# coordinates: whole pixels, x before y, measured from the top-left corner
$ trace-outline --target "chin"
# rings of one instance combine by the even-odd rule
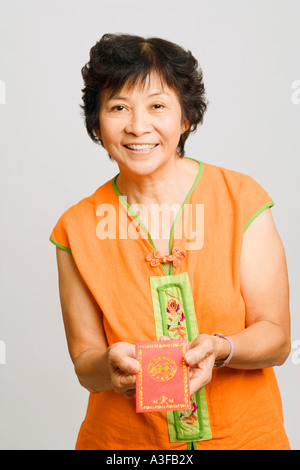
[[[134,156],[133,158],[125,159],[119,164],[120,172],[123,167],[127,174],[129,172],[134,175],[147,176],[153,175],[158,172],[164,168],[168,167],[174,163],[173,157],[162,155],[143,155],[139,156]]]
[[[149,160],[129,162],[127,166],[127,168],[132,174],[136,175],[145,176],[149,176],[154,174],[162,167],[164,162],[160,162],[153,160],[149,159]]]

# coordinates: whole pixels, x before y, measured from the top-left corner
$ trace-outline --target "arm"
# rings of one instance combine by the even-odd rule
[[[134,395],[135,389],[135,374],[139,368],[139,363],[135,359],[134,345],[124,342],[116,343],[108,347],[102,322],[102,312],[83,280],[71,254],[61,249],[56,248],[59,279],[59,286],[60,298],[65,329],[69,352],[79,381],[88,391],[95,393],[112,389],[119,393],[123,393],[128,398]]]
[[[289,283],[284,249],[274,223],[270,209],[265,209],[252,223],[245,232],[242,247],[240,272],[241,286],[241,291],[246,307],[246,326],[245,330],[230,337],[235,344],[235,353],[228,366],[234,368],[255,369],[284,364],[290,350]],[[230,349],[229,343],[224,339],[207,335],[201,335],[191,343],[186,359],[192,368],[193,386],[197,390],[210,381],[213,367],[215,361],[223,360],[228,356]]]
[[[289,300],[289,289],[288,274],[284,247],[275,226],[270,209],[267,209],[250,225],[244,235],[241,259],[241,290],[246,306],[246,329],[241,333],[232,336],[236,349],[236,353],[230,364],[231,367],[252,369],[282,365],[288,357],[290,350],[290,323]]]

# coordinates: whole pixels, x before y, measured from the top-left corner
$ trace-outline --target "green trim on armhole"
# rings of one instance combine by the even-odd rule
[[[193,299],[188,273],[182,273],[174,275],[153,277],[150,278],[151,291],[154,309],[157,340],[162,336],[168,336],[172,340],[185,339],[190,342],[199,335],[198,328]],[[167,412],[167,417],[170,442],[187,442],[207,440],[212,438],[207,407],[205,386],[202,389],[191,397],[191,410]]]
[[[60,244],[54,240],[50,237],[49,238],[50,242],[57,246],[58,247],[70,253],[71,253],[71,250],[68,248]]]
[[[243,232],[245,232],[248,227],[255,218],[262,212],[266,209],[271,207],[274,206],[275,203],[273,201],[264,205],[260,210],[255,213],[247,223],[244,228]]]

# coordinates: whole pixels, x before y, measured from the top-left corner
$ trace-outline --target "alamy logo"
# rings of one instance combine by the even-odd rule
[[[294,80],[292,83],[292,88],[296,90],[291,94],[291,100],[293,104],[300,104],[300,80]]]
[[[6,104],[6,85],[4,81],[2,80],[0,80],[0,104]]]
[[[128,217],[127,209],[119,199],[119,211],[112,204],[100,204],[97,208],[96,215],[99,219],[96,228],[96,234],[99,239],[133,239],[148,238],[150,233],[152,240],[162,239],[169,240],[171,227],[174,227],[172,234],[174,240],[186,240],[186,250],[200,250],[204,244],[204,204],[186,204],[182,213],[180,204],[153,204],[149,207],[142,204],[134,204],[130,206],[130,211],[132,215],[132,221]]]
[[[5,365],[6,363],[6,345],[4,341],[0,340],[0,365]]]
[[[292,344],[292,349],[295,351],[293,351],[291,359],[293,364],[295,365],[299,365],[300,363],[300,340],[294,340]]]

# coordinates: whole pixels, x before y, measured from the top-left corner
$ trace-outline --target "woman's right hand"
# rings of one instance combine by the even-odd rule
[[[124,342],[118,342],[109,346],[106,352],[107,356],[111,384],[111,388],[117,393],[122,393],[127,399],[132,398],[135,394],[136,374],[140,368],[140,363],[135,358],[135,346],[132,344]]]
[[[113,390],[124,395],[125,397],[130,398],[135,394],[135,375],[138,371],[140,366],[135,357],[135,345],[124,342],[119,342],[108,346],[103,324],[103,316],[100,308],[84,281],[71,254],[57,246],[57,258],[59,277],[59,284],[61,304],[69,351],[80,384],[91,393],[99,393],[104,391]]]

